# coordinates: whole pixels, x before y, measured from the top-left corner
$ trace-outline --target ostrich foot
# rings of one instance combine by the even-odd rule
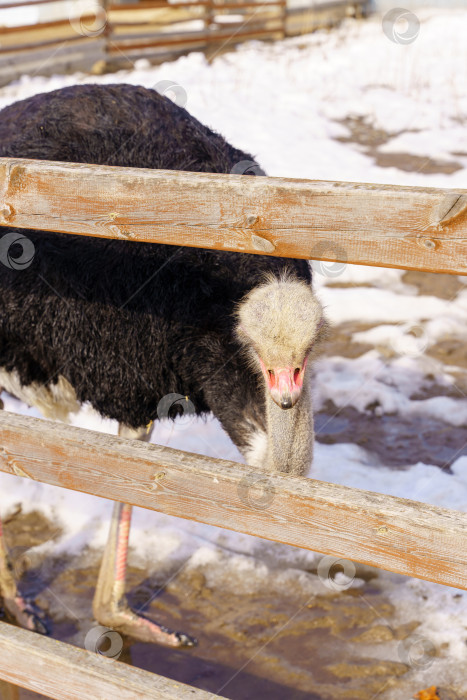
[[[7,618],[13,620],[22,628],[42,634],[48,634],[48,629],[46,625],[39,616],[39,613],[32,604],[28,602],[20,595],[12,597],[3,597],[3,607]]]
[[[170,630],[164,626],[143,616],[137,614],[126,605],[126,600],[119,604],[95,610],[95,617],[99,623],[116,631],[139,641],[159,644],[172,647],[191,647],[197,644],[196,639],[184,633]]]
[[[126,504],[115,503],[110,531],[100,570],[93,603],[93,610],[96,620],[102,625],[143,642],[152,642],[172,647],[189,647],[196,645],[196,639],[184,633],[172,631],[161,625],[131,610],[128,605],[124,592],[127,560],[128,541],[132,507]]]
[[[3,608],[6,616],[23,628],[35,631],[44,634],[48,631],[46,626],[41,620],[39,616],[39,610],[29,603],[19,594],[14,574],[14,572],[3,537],[3,528],[1,518],[0,520],[0,603],[3,603]]]

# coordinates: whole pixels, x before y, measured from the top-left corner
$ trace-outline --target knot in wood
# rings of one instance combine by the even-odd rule
[[[7,203],[5,203],[1,206],[0,210],[0,214],[3,220],[7,221],[13,216],[14,212],[13,208]]]
[[[271,242],[266,239],[255,234],[251,234],[251,241],[252,247],[256,250],[267,253],[272,253],[275,249],[275,245]]]
[[[153,477],[151,487],[150,485],[150,490],[155,492],[158,488],[158,482],[160,482],[166,475],[167,474],[163,471],[156,473]]]

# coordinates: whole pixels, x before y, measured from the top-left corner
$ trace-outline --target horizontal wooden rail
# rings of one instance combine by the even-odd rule
[[[55,45],[60,45],[67,44],[71,42],[80,43],[84,44],[90,38],[77,34],[74,36],[70,36],[66,38],[56,38],[31,44],[16,44],[12,46],[5,46],[0,48],[0,54],[10,54],[13,52],[24,52],[24,54]]]
[[[177,33],[173,38],[163,39],[154,39],[150,41],[125,43],[125,37],[119,37],[118,35],[109,47],[109,56],[122,51],[131,51],[152,48],[156,49],[164,47],[179,47],[223,40],[227,43],[247,38],[257,38],[267,34],[270,35],[281,30],[280,25],[267,29],[258,28],[254,29],[255,23],[248,23],[249,31],[238,32],[233,35],[232,28],[245,26],[244,22],[230,23],[224,30],[212,29],[208,32],[202,30],[198,32],[190,32]]]
[[[457,190],[274,178],[113,167],[16,159],[0,159],[0,225],[129,240],[316,259],[467,275],[467,190]],[[248,168],[248,162],[237,168]]]
[[[211,6],[212,10],[216,13],[220,11],[229,10],[250,9],[265,10],[272,8],[280,8],[286,6],[286,0],[267,0],[260,3],[256,2],[227,2],[220,4],[213,3]]]
[[[3,38],[6,34],[25,32],[33,32],[38,33],[44,30],[65,27],[71,31],[76,33],[71,23],[80,21],[85,26],[95,20],[96,16],[92,14],[88,14],[77,17],[64,18],[56,20],[45,21],[27,25],[18,25],[1,27],[0,33]]]
[[[138,4],[132,3],[111,3],[106,8],[108,12],[114,12],[131,11],[136,16],[147,10],[164,7],[168,9],[178,8],[183,9],[184,7],[197,6],[209,6],[211,1],[212,0],[191,0],[187,2],[184,1],[169,3],[162,0],[139,0]]]
[[[11,2],[5,3],[0,5],[0,10],[15,8],[20,8],[29,6],[33,6],[45,4],[49,4],[58,1],[56,0],[26,0],[19,2]]]
[[[399,573],[467,590],[467,560],[465,554],[467,535],[467,514],[412,501],[303,478],[254,471],[247,466],[59,424],[0,411],[0,471],[75,490],[236,531],[367,564]]]
[[[108,51],[109,55],[117,54],[123,51],[128,51],[141,50],[151,48],[157,49],[165,47],[184,47],[198,45],[204,45],[209,39],[209,35],[203,30],[196,32],[183,32],[174,33],[174,37],[168,34],[169,38],[154,38],[149,41],[144,41],[129,43],[125,43],[125,37],[116,37],[109,46]]]
[[[128,665],[94,652],[88,651],[0,622],[0,678],[14,684],[57,700],[86,700],[93,698],[128,700],[208,700],[221,697]]]

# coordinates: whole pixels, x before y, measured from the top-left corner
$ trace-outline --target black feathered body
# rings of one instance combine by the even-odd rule
[[[11,270],[0,263],[0,369],[18,373],[23,386],[36,382],[48,386],[64,376],[74,389],[80,403],[88,402],[102,415],[134,428],[144,426],[157,417],[158,402],[170,392],[188,396],[199,415],[212,410],[239,448],[246,446],[251,423],[265,427],[265,398],[261,380],[248,365],[234,334],[234,306],[270,271],[279,274],[286,267],[311,284],[310,266],[304,261],[164,245],[112,240],[27,230],[23,233],[35,244],[35,259],[27,269]],[[152,90],[128,85],[81,85],[37,95],[0,111],[0,156],[228,174],[238,162],[254,158],[232,147],[219,135],[197,121],[188,112]]]

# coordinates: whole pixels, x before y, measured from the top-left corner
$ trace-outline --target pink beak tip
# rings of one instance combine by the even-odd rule
[[[260,360],[263,372],[271,397],[278,406],[285,410],[292,408],[297,402],[301,394],[303,383],[304,373],[306,366],[306,358],[302,367],[279,367],[271,369],[267,369],[264,363]]]

